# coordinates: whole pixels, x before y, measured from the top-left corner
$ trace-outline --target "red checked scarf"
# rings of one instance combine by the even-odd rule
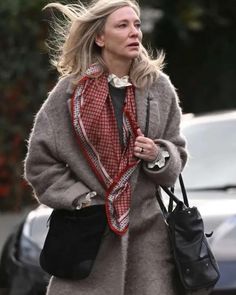
[[[133,155],[134,144],[137,133],[137,123],[134,90],[132,86],[127,87],[124,110],[123,111],[123,136],[124,148],[123,151],[119,139],[119,133],[111,99],[108,87],[107,75],[103,74],[97,78],[91,78],[91,75],[96,76],[101,71],[98,65],[94,64],[86,71],[85,75],[81,78],[72,98],[72,120],[77,139],[82,150],[89,164],[106,191],[105,201],[107,217],[110,228],[116,233],[121,235],[125,233],[128,228],[129,220],[129,214],[131,199],[131,187],[129,181],[132,174],[136,168],[139,162]]]

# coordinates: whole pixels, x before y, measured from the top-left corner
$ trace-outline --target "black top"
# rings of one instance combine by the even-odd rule
[[[109,91],[112,101],[114,111],[117,122],[118,129],[120,142],[123,148],[123,109],[125,101],[126,92],[126,88],[117,88],[115,87],[109,83]]]

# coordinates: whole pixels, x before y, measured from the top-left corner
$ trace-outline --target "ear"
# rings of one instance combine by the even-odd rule
[[[96,36],[95,39],[95,43],[100,47],[104,47],[104,35],[102,34],[100,34]]]

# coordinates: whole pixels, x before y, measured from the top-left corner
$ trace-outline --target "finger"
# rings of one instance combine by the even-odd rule
[[[140,159],[144,160],[148,160],[148,157],[141,153],[134,153],[134,156]]]
[[[135,146],[142,146],[146,144],[145,142],[141,141],[136,139],[135,142]]]
[[[137,146],[138,147],[134,147],[134,152],[135,156],[139,156],[137,157],[144,159],[148,159],[150,156],[150,152],[143,147]]]
[[[142,154],[144,149],[144,148],[139,146],[135,146],[134,148],[134,152],[140,154]]]
[[[137,131],[138,136],[140,136],[144,137],[144,135],[141,130],[142,129],[138,128]]]
[[[148,161],[154,161],[156,159],[158,152],[158,147],[155,145],[154,147],[149,145],[135,145],[134,150],[134,155],[139,158]]]
[[[142,136],[137,136],[139,137],[136,137],[135,141],[141,144],[151,144],[153,141],[150,139],[146,137]]]
[[[134,155],[139,158],[142,159],[144,159],[145,156],[143,155],[144,154],[139,151],[137,152],[134,151]]]

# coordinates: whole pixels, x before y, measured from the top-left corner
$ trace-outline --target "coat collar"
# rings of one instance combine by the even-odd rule
[[[73,82],[73,75],[70,75],[69,81],[66,89],[66,93],[72,95],[74,91],[76,86]]]

